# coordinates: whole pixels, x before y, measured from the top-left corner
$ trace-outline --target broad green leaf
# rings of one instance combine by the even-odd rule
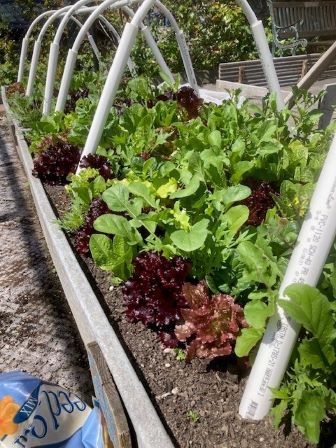
[[[170,199],[182,198],[190,196],[195,193],[198,189],[200,185],[200,180],[198,175],[194,175],[188,184],[184,189],[180,190],[178,190],[170,195]]]
[[[243,205],[237,205],[239,206],[232,207],[222,216],[222,220],[227,222],[228,227],[230,231],[230,236],[234,236],[248,219],[249,215],[249,208]]]
[[[222,139],[220,131],[216,130],[215,130],[211,132],[209,136],[209,141],[210,145],[220,148],[221,147]]]
[[[131,244],[135,244],[142,241],[141,237],[139,233],[136,229],[133,229],[129,221],[125,217],[117,215],[110,214],[102,215],[95,220],[94,225],[95,230],[99,231],[104,233],[117,235],[127,239],[126,240]]]
[[[243,200],[250,196],[252,190],[248,187],[243,185],[236,185],[228,188],[224,193],[222,197],[222,199],[224,203],[227,207],[231,206],[234,202],[238,202]]]
[[[231,177],[231,180],[233,184],[238,184],[241,180],[244,174],[252,169],[254,165],[254,162],[250,161],[242,161],[236,163],[233,168],[233,173]]]
[[[180,249],[186,252],[191,252],[201,248],[207,238],[208,232],[207,228],[210,220],[203,219],[191,227],[190,231],[182,230],[176,231],[171,234],[171,239],[176,246]]]
[[[142,197],[147,203],[149,205],[154,208],[158,207],[157,206],[154,196],[151,193],[149,189],[144,183],[140,182],[133,182],[128,185],[128,187],[129,191],[134,195]]]
[[[126,211],[128,207],[129,201],[129,193],[128,188],[124,185],[119,183],[109,188],[103,193],[102,197],[108,206],[110,210],[119,212]]]
[[[280,402],[271,409],[271,416],[273,417],[273,421],[275,428],[279,428],[280,425],[285,412],[287,408],[288,404],[286,400],[281,400]]]
[[[270,389],[272,393],[273,398],[278,399],[285,400],[289,400],[291,397],[291,393],[287,387],[281,387],[281,389],[271,388]]]
[[[90,204],[92,200],[92,190],[87,187],[79,187],[77,188],[76,189],[76,193],[79,199],[86,204]]]
[[[143,199],[140,197],[135,198],[133,201],[130,201],[129,196],[129,191],[127,186],[123,184],[119,183],[114,185],[105,191],[102,196],[103,200],[106,202],[110,210],[118,212],[127,211],[130,216],[134,217],[138,216],[141,212],[143,207]]]
[[[90,238],[89,246],[92,257],[96,265],[102,269],[108,271],[112,271],[114,264],[114,259],[115,257],[113,247],[113,240],[105,235],[99,234],[93,234]]]
[[[142,210],[144,206],[144,201],[141,197],[137,197],[132,200],[134,201],[130,201],[127,207],[127,211],[131,217],[138,217],[142,212]]]
[[[299,428],[311,443],[318,443],[320,434],[320,424],[326,415],[326,407],[325,398],[318,391],[312,390],[304,390],[301,395],[300,399],[295,404],[293,411],[294,422],[298,425]]]
[[[263,329],[249,328],[242,329],[242,333],[237,339],[235,347],[235,354],[239,357],[247,356],[251,350],[259,341],[262,338],[264,331]]]
[[[245,149],[245,142],[239,137],[234,143],[232,146],[230,159],[233,164],[241,159],[244,153]]]
[[[136,218],[129,221],[130,225],[135,228],[139,228],[143,226],[151,233],[154,233],[156,229],[157,225],[157,222],[152,220],[147,216],[146,215],[142,215],[138,218]]]
[[[121,279],[126,280],[130,276],[132,269],[133,250],[127,243],[124,238],[117,235],[114,236],[113,243],[113,251],[115,255],[115,258],[113,266],[113,271],[114,275]]]
[[[103,193],[106,189],[106,183],[105,179],[101,176],[97,176],[93,182],[93,195],[96,196],[97,196]]]
[[[245,268],[248,274],[245,274],[246,280],[252,281],[256,283],[261,283],[265,284],[270,289],[275,283],[277,278],[278,272],[278,268],[275,262],[269,259],[265,253],[256,245],[249,241],[245,241],[240,243],[237,249],[240,259],[245,265]]]
[[[105,235],[99,234],[93,234],[90,239],[90,250],[95,264],[104,270],[109,271],[119,278],[126,280],[129,276],[131,272],[133,253],[132,249],[126,242],[124,238],[116,235],[113,240]]]
[[[172,178],[170,178],[168,182],[162,185],[158,188],[156,192],[158,197],[162,198],[166,198],[172,193],[176,192],[177,190],[177,183],[176,179]]]
[[[261,301],[252,301],[245,304],[244,311],[245,317],[250,326],[256,328],[261,329],[265,327],[266,320],[275,312],[272,306],[267,305]]]
[[[306,339],[301,342],[298,349],[300,356],[300,361],[303,366],[311,366],[315,369],[322,369],[327,367],[324,358],[323,352],[319,343],[315,337],[311,339]]]
[[[190,230],[191,227],[189,222],[190,218],[185,209],[181,210],[179,201],[176,201],[174,205],[173,214],[174,219],[175,221],[181,229],[186,230]]]
[[[294,320],[302,325],[318,339],[321,345],[328,343],[335,339],[335,323],[332,317],[332,311],[330,303],[326,297],[315,288],[304,284],[292,284],[285,289],[284,294],[291,300],[279,300],[280,305]]]

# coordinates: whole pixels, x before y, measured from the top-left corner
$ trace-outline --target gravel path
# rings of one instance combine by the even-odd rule
[[[9,132],[6,116],[0,113],[0,289],[0,369],[5,372],[16,370],[24,370],[41,378],[58,384],[78,394],[86,401],[91,401],[92,389],[91,379],[85,350],[82,345],[59,281],[54,269],[35,210],[27,181]]]

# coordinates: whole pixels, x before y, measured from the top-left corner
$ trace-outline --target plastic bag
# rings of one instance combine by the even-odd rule
[[[104,443],[103,430],[101,423],[101,415],[98,404],[95,400],[93,409],[81,400],[76,394],[67,391],[61,387],[41,380],[26,373],[18,372],[0,374],[0,448],[31,448],[35,447],[54,448],[103,448],[109,445]]]

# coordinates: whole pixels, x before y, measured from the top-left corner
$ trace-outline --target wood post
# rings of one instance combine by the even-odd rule
[[[298,88],[307,90],[317,81],[319,77],[330,65],[334,61],[336,57],[336,41],[320,58],[310,69],[306,74],[299,82],[297,85]],[[294,100],[294,95],[292,91],[285,99],[285,104],[289,107],[293,106]]]
[[[105,445],[113,448],[132,448],[132,444],[131,437],[125,412],[122,403],[108,367],[106,363],[103,355],[97,342],[93,342],[88,344],[87,348],[91,374],[96,395],[102,410],[106,424],[110,440],[113,445]]]

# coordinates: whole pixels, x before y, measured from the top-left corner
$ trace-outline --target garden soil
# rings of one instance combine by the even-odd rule
[[[244,388],[248,372],[243,372],[232,359],[223,358],[211,361],[195,359],[189,364],[177,360],[174,351],[163,347],[154,333],[144,327],[141,323],[135,324],[129,323],[124,313],[124,304],[120,288],[112,287],[110,275],[96,268],[90,258],[80,257],[79,261],[91,282],[102,305],[114,329],[120,336],[122,342],[167,429],[177,447],[186,448],[309,448],[316,446],[306,442],[303,436],[295,429],[291,428],[289,417],[278,431],[274,429],[271,419],[267,418],[260,422],[245,422],[238,415],[239,404]],[[44,186],[61,217],[67,209],[69,204],[63,187],[55,187]],[[324,433],[319,448],[332,448],[336,442],[336,431],[332,434],[329,428],[329,433]]]
[[[0,293],[0,372],[8,372],[16,370],[26,371],[44,380],[58,384],[77,394],[86,401],[90,403],[93,391],[87,358],[69,308],[48,252],[34,207],[27,180],[12,141],[5,116],[0,112]]]

